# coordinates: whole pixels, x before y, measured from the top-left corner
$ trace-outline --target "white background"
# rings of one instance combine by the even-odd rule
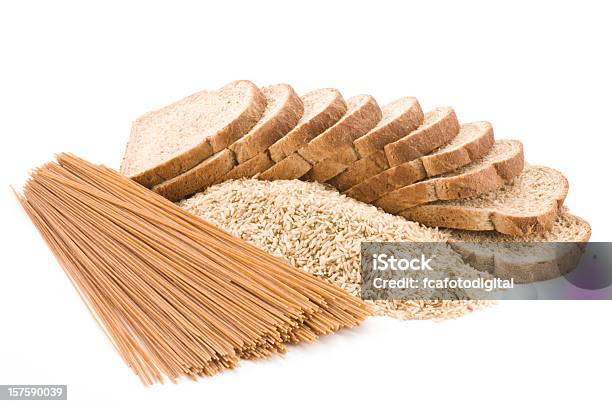
[[[117,168],[134,117],[199,90],[219,87],[232,80],[246,78],[261,84],[289,82],[301,93],[319,87],[337,87],[348,97],[357,93],[373,93],[381,104],[404,95],[418,96],[425,110],[440,105],[453,105],[461,121],[492,120],[497,137],[523,140],[527,161],[561,169],[572,183],[566,204],[593,224],[593,240],[610,241],[610,160],[612,72],[610,10],[601,2],[419,2],[305,2],[189,4],[181,2],[155,3],[31,1],[5,1],[0,8],[0,134],[4,148],[1,163],[2,267],[0,285],[0,384],[69,384],[69,400],[75,404],[137,401],[149,404],[235,404],[374,404],[392,402],[423,404],[533,404],[610,404],[611,302],[508,302],[458,320],[440,323],[371,319],[361,328],[293,349],[283,358],[243,364],[237,370],[199,381],[144,388],[112,349],[9,192],[8,185],[21,183],[30,167],[51,159],[54,152],[70,151]]]

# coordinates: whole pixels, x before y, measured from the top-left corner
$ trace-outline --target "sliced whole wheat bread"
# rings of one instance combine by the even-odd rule
[[[393,142],[414,130],[423,122],[424,116],[421,107],[416,98],[412,97],[405,97],[396,100],[382,107],[382,119],[371,131],[355,140],[355,148],[360,157],[364,158],[373,154],[383,149],[388,143]]]
[[[266,105],[265,97],[257,87],[249,81],[242,80],[228,84],[217,91],[204,91],[194,94],[156,111],[148,113],[135,120],[121,165],[120,172],[148,188],[174,177],[192,168],[212,155],[221,151],[252,128],[264,112]]]
[[[450,143],[444,146],[439,148],[430,154],[421,157],[420,159],[426,172],[429,177],[435,176],[450,172],[469,164],[487,154],[493,146],[495,142],[493,128],[490,122],[483,121],[462,124],[456,137],[452,139]]]
[[[236,164],[233,153],[229,149],[225,149],[208,158],[204,161],[188,171],[162,183],[154,186],[151,189],[160,195],[172,201],[177,201],[200,191],[213,184],[224,175],[230,171]]]
[[[232,179],[251,178],[258,174],[263,172],[273,166],[274,162],[270,158],[268,152],[265,151],[242,163],[235,166],[228,172],[219,179],[217,183]]]
[[[455,113],[453,109],[449,107],[439,107],[427,113],[423,123],[419,128],[400,139],[384,146],[384,149],[390,168],[418,158],[448,143],[458,134],[460,127]]]
[[[338,149],[352,146],[354,141],[366,134],[379,123],[382,118],[382,112],[376,100],[371,95],[359,95],[351,97],[347,101],[348,110],[345,115],[334,125],[316,137],[298,151],[303,158],[312,165],[317,163],[334,154]]]
[[[266,108],[256,125],[251,128],[249,132],[228,146],[227,150],[222,151],[205,160],[194,167],[153,187],[153,191],[173,201],[193,194],[218,181],[237,166],[245,165],[236,169],[231,175],[245,174],[254,169],[256,164],[261,164],[261,159],[257,155],[263,152],[273,143],[292,129],[299,120],[303,112],[303,106],[301,100],[290,86],[285,84],[277,84],[260,89],[266,98]],[[252,158],[256,158],[252,163],[248,160]],[[260,165],[256,168],[261,169]]]
[[[353,145],[340,148],[335,151],[333,155],[324,159],[320,162],[313,165],[311,169],[306,174],[300,178],[302,180],[323,182],[332,178],[345,170],[353,163],[360,159]]]
[[[304,107],[302,101],[291,86],[284,84],[278,84],[260,88],[267,101],[267,107],[258,123],[245,135],[229,146],[229,149],[234,152],[236,160],[239,164],[245,162],[266,150],[277,141],[283,137],[297,125],[304,112]]]
[[[515,236],[503,234],[495,231],[475,231],[451,229],[445,229],[444,232],[450,233],[449,242],[456,242],[493,243],[521,243],[544,242],[589,242],[591,235],[591,227],[588,222],[581,218],[570,213],[566,207],[562,207],[552,223],[550,229],[546,231],[522,236]]]
[[[589,241],[591,234],[591,227],[584,219],[564,211],[555,218],[550,230],[544,233],[531,234],[527,236],[511,236],[492,231],[470,231],[448,230],[451,236],[449,243],[454,250],[462,255],[465,261],[475,268],[505,279],[513,278],[516,283],[528,283],[556,278],[574,269],[582,254],[581,244]]]
[[[422,223],[428,226],[470,230],[494,230],[500,233],[518,236],[544,232],[551,229],[568,192],[569,184],[566,178],[558,171],[547,167],[527,165],[521,174],[501,189],[479,196],[466,199],[431,203],[411,208],[399,213],[405,218]]]
[[[365,158],[361,158],[350,165],[349,168],[326,182],[341,192],[343,192],[349,189],[356,184],[360,183],[375,175],[388,169],[389,167],[386,157],[383,150],[380,150]]]
[[[373,204],[390,213],[394,214],[418,205],[441,200],[463,199],[469,197],[475,196],[498,189],[522,172],[524,164],[524,160],[522,143],[515,140],[500,140],[495,142],[491,150],[483,157],[468,165],[463,167],[452,173],[412,184],[393,191],[376,200]]]
[[[461,125],[459,132],[451,142],[430,154],[388,169],[352,187],[345,192],[346,195],[366,203],[369,203],[401,187],[406,186],[429,177],[435,176],[455,170],[470,163],[486,154],[492,148],[494,141],[493,129],[489,122],[474,122]]]
[[[304,146],[311,140],[337,122],[347,112],[347,106],[342,96],[338,90],[329,88],[325,88],[312,91],[301,96],[304,108],[302,117],[293,129],[283,137],[270,146],[269,150],[271,159],[275,162],[279,162],[283,159],[289,156]]]
[[[351,148],[354,140],[365,134],[379,122],[382,114],[380,109],[374,98],[368,95],[359,95],[347,99],[347,105],[348,109],[341,119],[322,133],[313,138],[310,142],[292,154],[282,160],[268,170],[260,174],[259,178],[267,180],[293,179],[301,177],[311,169],[312,165],[330,156],[336,151]],[[357,159],[356,156],[351,162]]]
[[[342,149],[315,165],[302,179],[310,181],[325,182],[346,171],[351,171],[344,176],[348,180],[360,176],[368,176],[363,172],[369,169],[378,168],[380,161],[380,153],[386,143],[396,140],[420,125],[423,119],[423,113],[417,100],[413,97],[404,97],[387,104],[382,109],[382,117],[375,127],[366,134],[354,140],[353,152]],[[358,156],[355,160],[347,160],[348,156]],[[341,162],[348,162],[343,166]],[[358,162],[363,158],[363,162]],[[342,178],[339,183],[343,182]]]
[[[275,142],[282,138],[295,127],[303,115],[304,111],[303,102],[289,85],[280,84],[261,88],[268,101],[268,105],[277,106],[266,110],[260,122],[247,134],[229,147],[235,154],[237,165],[222,177],[220,181],[250,177],[265,171],[274,165],[267,150]]]
[[[415,158],[422,154],[428,153],[445,144],[458,134],[459,128],[459,124],[454,110],[446,107],[437,108],[425,114],[423,123],[415,129],[399,140],[410,140],[407,145],[412,145]],[[361,159],[345,171],[329,180],[328,183],[337,188],[343,192],[390,168],[390,165],[385,151],[386,145],[384,147],[367,157]],[[413,138],[412,134],[416,134]]]
[[[276,163],[271,167],[265,171],[257,175],[257,178],[261,180],[289,180],[298,178],[307,172],[311,168],[310,164],[297,154],[291,154],[290,156]]]

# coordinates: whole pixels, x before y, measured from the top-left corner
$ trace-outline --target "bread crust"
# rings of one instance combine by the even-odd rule
[[[353,141],[367,132],[380,121],[382,113],[375,99],[368,95],[360,95],[354,97],[364,97],[364,101],[357,108],[348,111],[338,121],[295,152],[279,162],[283,168],[288,168],[287,164],[282,162],[288,159],[294,162],[298,162],[299,167],[293,168],[285,174],[274,168],[274,178],[280,176],[285,180],[289,174],[298,178],[306,176],[312,169],[312,167],[322,162],[328,162],[312,172],[312,177],[337,170],[343,170],[350,163],[358,159],[357,154],[353,150]],[[346,164],[343,169],[341,165],[344,161]],[[299,155],[300,159],[292,155]]]
[[[431,177],[450,172],[468,164],[485,155],[493,146],[495,142],[493,128],[491,124],[487,122],[479,122],[467,124],[481,124],[483,131],[479,136],[463,144],[457,148],[447,151],[426,155],[420,158],[428,177]]]
[[[384,146],[384,151],[390,167],[393,167],[418,158],[448,143],[458,134],[460,127],[455,111],[449,107],[445,107],[442,114],[436,122],[429,125],[424,125],[413,131],[397,141],[388,144]]]
[[[493,253],[484,254],[468,249],[461,242],[457,241],[455,242],[448,242],[452,249],[460,254],[465,262],[478,270],[489,273],[502,279],[513,279],[515,283],[531,283],[539,281],[544,281],[556,278],[569,272],[575,268],[579,261],[582,253],[579,244],[563,244],[563,253],[555,258],[543,259],[533,262],[519,263],[515,261],[509,260],[502,255],[497,255]]]
[[[331,156],[312,166],[311,169],[300,179],[307,181],[315,181],[323,183],[346,170],[350,165],[359,159],[359,157],[354,149],[352,145],[350,146],[346,146],[338,150]]]
[[[220,178],[220,182],[232,179],[250,178],[272,167],[274,163],[270,158],[266,150],[261,153],[244,162],[236,165],[228,172]]]
[[[384,107],[388,109],[395,103],[407,103],[408,107],[384,124],[380,124],[383,115],[382,111],[378,114],[379,107],[371,103],[365,113],[370,119],[366,126],[361,125],[361,133],[369,127],[371,129],[360,136],[344,137],[336,137],[333,142],[325,144],[325,133],[315,143],[319,143],[313,151],[321,152],[324,158],[313,164],[312,162],[317,160],[317,153],[309,151],[304,153],[306,159],[312,166],[307,173],[303,174],[302,179],[311,181],[326,182],[343,191],[364,180],[379,173],[389,167],[384,156],[383,148],[386,143],[398,139],[407,132],[418,127],[422,122],[424,115],[417,100],[412,97],[404,97]],[[350,128],[356,129],[355,125],[351,124]],[[375,117],[369,113],[376,113]],[[339,152],[333,148],[340,148]],[[352,152],[346,149],[353,148]],[[368,154],[365,158],[362,154]]]
[[[257,179],[273,181],[271,180],[293,179],[297,179],[305,173],[311,168],[310,164],[306,161],[298,154],[292,154],[292,155],[275,164],[271,167],[257,176]]]
[[[401,100],[405,100],[409,102],[409,106],[403,111],[391,120],[376,127],[363,136],[355,140],[355,149],[361,158],[367,157],[383,149],[384,146],[401,138],[405,135],[415,130],[423,122],[424,114],[417,99],[413,97],[404,97],[393,102],[389,105],[396,103]]]
[[[175,177],[152,187],[153,191],[172,201],[177,201],[198,192],[215,183],[230,170],[234,167],[235,163],[233,153],[226,148],[188,171],[180,176]]]
[[[134,174],[128,172],[130,158],[128,155],[135,131],[139,128],[138,123],[151,114],[157,114],[171,109],[178,103],[185,99],[146,115],[136,120],[132,127],[132,132],[120,168],[120,172],[146,187],[150,188],[174,177],[194,167],[217,152],[225,148],[234,140],[240,137],[255,125],[265,110],[266,102],[264,95],[252,82],[243,80],[233,82],[225,86],[233,85],[238,82],[245,83],[249,88],[251,100],[246,108],[237,116],[216,133],[208,138],[204,139],[200,144],[171,158],[156,166]],[[196,97],[199,93],[186,97],[187,99]]]
[[[502,158],[487,165],[459,175],[430,179],[400,188],[374,201],[375,205],[390,213],[395,214],[414,206],[440,200],[451,200],[467,198],[495,190],[501,187],[520,173],[524,166],[523,144],[518,141],[512,141],[518,148],[511,155]]]
[[[333,96],[326,106],[312,118],[304,122],[299,124],[283,137],[270,146],[269,150],[271,159],[275,162],[279,162],[297,151],[315,137],[330,127],[340,119],[347,112],[347,106],[342,96],[338,90],[334,89],[321,89],[317,91],[330,90],[333,92]]]
[[[399,140],[410,140],[409,145],[414,148],[412,152],[415,159],[449,142],[459,132],[459,124],[453,109],[445,107],[436,109],[424,116],[421,111],[419,119],[435,113],[441,110],[443,114],[439,115],[434,122],[421,125]],[[328,180],[327,182],[333,185],[341,185],[339,190],[345,191],[369,179],[387,171],[392,166],[388,159],[387,146],[392,144],[386,144],[374,153],[356,162],[334,178]],[[363,185],[362,190],[375,190],[369,185]],[[370,202],[383,195],[369,196]],[[383,191],[386,193],[395,190],[383,187]],[[410,183],[421,179],[409,179]],[[364,172],[364,168],[368,168],[369,172]],[[391,172],[393,178],[397,173]],[[376,179],[371,182],[376,182],[382,179]],[[414,169],[412,166],[405,169]]]
[[[414,160],[392,168],[390,168],[353,186],[349,189],[345,191],[346,195],[360,201],[366,203],[370,203],[384,195],[389,193],[399,188],[419,181],[428,176],[420,160]]]
[[[466,165],[483,156],[490,150],[494,142],[493,130],[490,123],[484,122],[464,124],[468,126],[477,126],[481,132],[472,139],[448,151],[436,152],[390,168],[352,187],[345,192],[348,196],[364,202],[369,203],[397,189],[417,182],[426,178],[449,172]]]
[[[384,151],[380,150],[365,158],[361,158],[350,165],[349,168],[326,182],[331,185],[341,192],[343,192],[349,189],[354,185],[362,182],[374,175],[375,175],[389,168],[384,152]]]
[[[492,230],[508,235],[521,236],[549,231],[552,227],[556,218],[560,212],[569,189],[569,184],[566,178],[561,175],[561,187],[557,195],[549,202],[545,203],[539,212],[519,215],[503,209],[479,208],[440,204],[430,205],[425,204],[402,211],[400,215],[410,220],[419,222],[427,226],[479,231]]]
[[[500,253],[499,255],[494,252],[473,249],[472,245],[462,243],[461,234],[451,234],[449,241],[450,246],[463,257],[465,261],[477,269],[505,279],[514,278],[515,283],[528,283],[556,278],[574,269],[579,261],[583,252],[582,244],[589,241],[591,234],[591,228],[588,222],[577,216],[567,213],[559,214],[582,227],[586,230],[577,241],[563,241],[555,251],[558,255],[553,259],[535,258],[533,262],[511,260]],[[513,244],[513,242],[500,238],[499,243],[489,236],[482,243],[490,243]],[[523,239],[517,238],[515,243],[520,244],[524,243]],[[541,241],[553,244],[555,243],[542,237]],[[534,235],[533,242],[537,243],[538,237]],[[568,244],[573,242],[577,244]]]
[[[205,160],[194,167],[161,184],[153,190],[167,197],[171,200],[183,198],[191,194],[202,190],[212,184],[226,179],[227,175],[231,177],[236,176],[241,177],[252,176],[269,168],[269,157],[265,151],[272,142],[271,140],[281,137],[289,131],[301,117],[303,110],[302,102],[288,84],[274,85],[283,87],[287,94],[286,98],[282,106],[275,111],[274,115],[267,117],[265,122],[249,131],[241,138],[229,146],[220,157]],[[239,163],[237,152],[243,158],[256,154],[251,158],[256,158],[251,163],[249,159]],[[265,153],[266,157],[257,155],[256,150],[260,153]],[[181,191],[182,186],[185,190]]]
[[[240,164],[245,162],[267,149],[277,141],[283,137],[296,126],[302,116],[304,109],[302,101],[292,87],[287,84],[280,84],[272,86],[282,87],[287,96],[282,104],[275,113],[266,122],[256,126],[241,138],[228,147],[234,152],[236,161]],[[265,95],[266,88],[261,89]]]
[[[376,100],[371,95],[360,95],[354,97],[363,97],[362,104],[352,111],[349,110],[338,122],[314,138],[305,146],[299,149],[298,152],[304,159],[312,165],[322,161],[331,156],[339,149],[348,147],[352,147],[354,141],[367,133],[382,119],[382,112]],[[348,102],[350,107],[352,97]]]

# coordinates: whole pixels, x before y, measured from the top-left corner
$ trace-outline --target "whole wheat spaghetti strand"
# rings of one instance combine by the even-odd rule
[[[229,238],[232,244],[236,245],[242,250],[252,252],[257,252],[256,248],[241,240],[230,236],[225,232],[194,216],[190,216],[186,213],[173,205],[169,205],[169,202],[157,195],[156,197],[146,201],[149,205],[153,203],[166,209],[174,214],[176,218],[184,221],[185,223],[194,225],[196,230],[207,232],[211,234],[225,239]],[[291,273],[295,273],[300,277],[305,277],[305,274],[298,271],[274,256],[264,257],[263,261],[270,261],[283,267]],[[113,171],[100,166],[88,167],[87,170],[96,171],[101,174],[104,173],[109,180],[120,176]],[[61,154],[58,158],[59,161],[67,165],[78,165],[80,159],[68,154]],[[356,306],[363,309],[364,304],[359,300],[349,296],[348,298],[342,298],[349,307]],[[326,291],[338,289],[323,281],[314,281]],[[138,185],[122,185],[128,187],[139,193],[145,193],[149,191]],[[257,260],[263,260],[257,256]]]
[[[248,248],[250,248],[249,246]],[[164,202],[165,202],[165,201],[164,200]]]
[[[103,225],[106,230],[109,230],[115,232],[120,232],[120,230],[115,228],[114,230],[113,225],[113,224],[108,223],[104,223]],[[130,242],[135,245],[130,245],[133,250],[141,241],[137,239],[132,239]],[[218,300],[220,299],[218,297],[211,298],[211,300],[219,301]],[[262,318],[262,314],[260,313],[256,315],[258,318]],[[212,303],[216,303],[213,301],[209,302]],[[127,260],[124,258],[122,258],[122,260]],[[137,271],[140,268],[136,268]],[[170,267],[166,269],[170,270]],[[221,309],[217,309],[217,311],[219,310]]]
[[[138,240],[136,240],[135,243],[138,243]],[[105,226],[105,228],[106,228],[106,227]]]
[[[104,302],[103,295],[96,294],[94,290],[80,273],[75,265],[78,261],[71,257],[56,235],[50,229],[25,199],[17,195],[22,206],[44,238],[55,256],[66,272],[71,281],[95,318],[125,361],[138,375],[146,385],[162,379],[162,375],[150,357],[130,334],[118,327],[121,323],[113,312],[110,305]]]
[[[51,162],[33,171],[19,200],[92,313],[124,360],[145,383],[162,382],[164,375],[174,381],[181,376],[195,377],[213,374],[236,365],[239,358],[260,358],[285,349],[284,342],[312,341],[319,335],[357,324],[369,314],[369,307],[331,285],[303,273],[223,232],[107,168],[95,165],[69,154],[59,154],[57,163]]]
[[[228,243],[224,244],[208,241],[208,245],[203,247],[206,251],[207,246],[211,246],[216,249],[199,253],[207,256],[212,255],[218,257],[218,251],[221,249],[227,249]],[[148,220],[159,222],[162,222],[162,225],[168,226],[168,222],[169,220],[163,217],[157,216],[154,210],[151,215],[149,212],[143,214],[146,216],[150,215],[154,216]],[[131,203],[124,203],[120,203],[123,208],[130,209],[142,214],[142,210],[135,208]],[[268,278],[267,282],[262,279],[258,281],[260,284],[259,289],[266,282],[272,283],[276,287],[278,287],[278,281],[272,278]],[[241,272],[235,273],[235,277],[240,278],[247,281],[247,283],[251,283],[251,279],[245,277]],[[169,224],[170,229],[169,232],[178,232],[174,228],[179,227],[179,231],[183,231],[189,233],[189,231],[181,230],[180,227],[173,224]],[[266,275],[250,274],[251,278],[266,278]],[[85,192],[92,192],[92,190],[83,187],[79,184],[78,189]],[[187,242],[191,241],[178,233],[177,236]],[[302,304],[306,305],[308,301],[305,297]],[[93,190],[94,195],[99,195],[98,190]],[[248,267],[245,269],[240,270],[244,272],[249,272]],[[245,259],[238,256],[238,260],[243,261]],[[195,237],[201,237],[197,232]],[[174,205],[170,204],[170,207],[174,208]],[[234,266],[238,266],[240,264],[234,264]],[[279,292],[276,292],[276,296],[278,296]],[[273,298],[274,300],[278,300],[278,298]],[[248,266],[252,266],[249,262]],[[261,290],[258,294],[262,294]],[[294,291],[292,295],[296,295]]]
[[[134,304],[129,300],[130,298],[120,295],[116,295],[116,286],[109,283],[104,274],[96,274],[97,278],[92,279],[93,283],[104,286],[104,291],[111,296],[111,300],[121,302],[126,310],[126,320],[132,329],[147,331],[148,335],[145,335],[143,341],[150,346],[151,339],[158,344],[167,342],[172,343],[164,346],[159,350],[163,352],[162,356],[153,352],[159,363],[164,365],[166,374],[174,378],[181,367],[177,365],[172,366],[165,363],[163,355],[176,354],[177,348],[175,347],[176,342],[168,337],[168,332],[163,330],[157,331],[151,331],[149,326],[146,322],[142,323],[142,318],[152,317],[150,314],[143,314],[139,321],[139,315],[135,310]],[[73,235],[64,235],[64,240],[67,244],[70,250],[74,252],[84,252],[83,247],[70,240],[74,239]],[[95,269],[96,264],[95,259],[85,255],[80,257],[91,270]],[[156,334],[163,336],[167,336],[161,338],[152,336]],[[208,357],[207,363],[211,357]]]
[[[330,328],[330,329],[327,330],[332,330],[335,328],[333,327]],[[163,200],[165,201],[163,202],[167,204],[167,201]],[[286,266],[286,264],[282,264],[285,266]],[[300,277],[302,275],[300,272]],[[322,283],[325,284],[325,282]]]

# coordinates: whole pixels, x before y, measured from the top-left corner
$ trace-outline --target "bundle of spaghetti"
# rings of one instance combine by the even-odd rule
[[[295,269],[287,263],[256,248],[174,205],[169,201],[104,166],[92,164],[71,154],[59,154],[56,162],[50,162],[33,171],[18,198],[84,301],[123,359],[145,383],[163,382],[164,375],[174,381],[181,376],[196,378],[236,366],[240,358],[259,358],[286,351],[285,344],[316,340],[318,336],[359,324],[371,311],[366,304],[327,282]]]

